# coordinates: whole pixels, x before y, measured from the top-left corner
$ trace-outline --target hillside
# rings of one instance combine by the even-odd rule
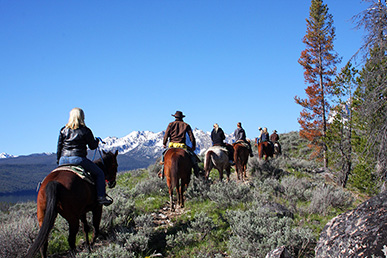
[[[314,249],[324,227],[330,219],[354,208],[369,197],[363,197],[357,192],[336,186],[333,173],[321,170],[320,164],[296,156],[302,156],[307,154],[305,142],[299,138],[297,131],[282,136],[284,156],[267,161],[259,161],[256,155],[248,161],[248,180],[244,182],[236,180],[235,171],[229,183],[220,183],[218,171],[212,171],[208,182],[193,177],[186,192],[186,207],[178,209],[174,212],[169,210],[169,200],[167,187],[165,181],[158,178],[157,173],[160,167],[157,163],[147,168],[123,172],[118,176],[116,188],[106,190],[115,201],[112,205],[104,208],[101,227],[104,237],[99,239],[91,254],[81,246],[83,236],[80,231],[77,245],[80,249],[77,257],[162,257],[264,257],[268,252],[283,245],[292,257],[315,257]],[[38,231],[35,214],[35,202],[14,205],[1,206],[0,219],[4,230],[0,235],[0,257],[17,257],[25,253]],[[68,254],[67,235],[67,223],[58,215],[55,230],[50,237],[49,252],[53,257],[64,257]],[[375,250],[375,254],[380,254],[381,250]]]

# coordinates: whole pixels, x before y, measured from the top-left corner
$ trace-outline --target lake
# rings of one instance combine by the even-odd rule
[[[22,202],[35,201],[36,203],[37,196],[37,192],[34,190],[30,190],[28,191],[24,191],[16,192],[9,194],[0,194],[0,202],[13,203]]]

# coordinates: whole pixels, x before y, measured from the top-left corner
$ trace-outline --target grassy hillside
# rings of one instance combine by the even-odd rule
[[[231,182],[219,182],[217,171],[212,171],[209,183],[193,177],[186,193],[186,207],[172,212],[167,209],[169,200],[166,183],[156,176],[160,166],[156,164],[145,169],[129,171],[119,175],[116,188],[107,191],[114,199],[114,204],[104,208],[101,226],[104,235],[90,254],[85,250],[81,250],[76,257],[145,257],[153,255],[165,257],[263,257],[272,249],[285,245],[293,257],[314,257],[314,247],[322,228],[333,217],[356,206],[362,200],[359,195],[336,186],[332,181],[330,173],[321,173],[317,163],[303,159],[293,157],[306,152],[303,142],[289,140],[289,146],[285,146],[286,138],[296,137],[296,132],[281,136],[285,156],[265,162],[258,160],[256,156],[249,161],[248,181],[244,182],[236,181],[234,172]],[[14,206],[2,206],[0,216],[2,232],[0,232],[0,257],[22,257],[38,231],[35,216],[35,203],[27,203]],[[50,237],[49,252],[61,258],[68,249],[67,240],[67,225],[59,215]],[[83,241],[83,236],[80,231],[78,239],[78,247]]]

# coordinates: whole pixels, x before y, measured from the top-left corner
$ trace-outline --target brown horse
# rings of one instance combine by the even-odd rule
[[[234,155],[235,167],[237,175],[237,179],[240,180],[244,180],[244,178],[247,178],[246,171],[247,163],[249,155],[249,150],[245,143],[243,142],[237,142],[233,144],[234,150]]]
[[[209,148],[206,152],[204,162],[205,178],[208,179],[209,174],[212,169],[215,168],[217,169],[219,173],[220,181],[224,180],[223,179],[223,172],[225,169],[227,177],[227,181],[230,181],[230,166],[229,159],[227,153],[227,149],[223,147],[219,146],[214,146]]]
[[[264,141],[266,142],[260,142],[257,146],[258,150],[259,158],[260,159],[264,158],[266,161],[269,157],[273,158],[274,150],[272,144],[270,142]]]
[[[178,148],[171,148],[167,150],[164,156],[164,173],[169,191],[170,201],[170,207],[173,212],[175,210],[174,205],[173,198],[173,194],[174,188],[176,188],[177,196],[177,201],[178,205],[182,208],[184,207],[184,192],[188,185],[189,184],[193,165],[190,157],[188,153],[184,149]]]
[[[71,249],[71,254],[75,255],[75,243],[76,237],[79,227],[79,219],[82,222],[85,235],[86,244],[90,250],[90,246],[88,236],[90,229],[86,219],[86,213],[92,210],[93,218],[94,233],[92,240],[93,245],[99,233],[99,226],[102,214],[102,206],[98,204],[96,190],[95,186],[83,179],[69,168],[65,167],[59,167],[50,173],[43,181],[39,190],[37,200],[37,213],[40,229],[37,237],[27,253],[26,257],[33,257],[40,247],[41,257],[47,257],[48,236],[54,225],[56,217],[58,213],[69,222],[69,231],[68,242]],[[114,154],[110,152],[104,154],[101,159],[94,161],[104,172],[109,187],[112,188],[116,185],[117,163],[118,150]]]

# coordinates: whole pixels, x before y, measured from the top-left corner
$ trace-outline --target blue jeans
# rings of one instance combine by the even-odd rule
[[[59,161],[59,165],[79,165],[83,167],[86,171],[90,172],[96,184],[97,193],[97,197],[104,197],[105,195],[105,177],[104,173],[96,164],[85,157],[73,156],[62,156]]]

